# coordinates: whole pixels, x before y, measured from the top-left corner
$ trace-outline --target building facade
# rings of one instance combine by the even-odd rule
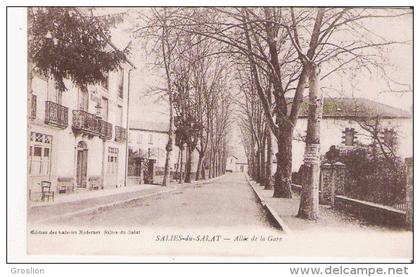
[[[163,178],[164,168],[166,160],[166,146],[168,142],[168,123],[164,122],[155,122],[131,120],[129,124],[129,129],[128,142],[129,152],[131,157],[140,157],[145,160],[150,159],[154,161],[155,173],[154,183],[160,183]],[[177,146],[173,145],[173,149],[171,152],[169,167],[172,175],[179,171],[182,163],[182,169],[185,173],[186,150],[182,152],[182,159],[181,156],[181,152]],[[130,184],[139,184],[144,182],[138,178],[142,178],[140,172],[136,171],[134,166],[129,168],[128,177]],[[192,154],[192,174],[196,171],[198,159],[198,154],[195,149]],[[175,142],[175,134],[174,136],[174,144]],[[130,161],[129,164],[133,164]]]
[[[29,136],[28,149],[28,195],[33,201],[40,197],[40,181],[51,181],[51,190],[55,191],[56,195],[82,191],[114,188],[124,186],[126,173],[126,136],[128,97],[129,91],[128,84],[130,65],[124,63],[118,71],[108,72],[107,81],[100,85],[89,86],[85,89],[76,88],[70,81],[66,81],[67,91],[61,92],[56,89],[54,80],[45,78],[34,74],[31,80],[31,100],[32,104],[28,127]]]
[[[238,158],[235,156],[233,155],[231,155],[227,157],[226,168],[226,172],[236,172],[238,171],[237,164]]]
[[[321,124],[321,138],[320,151],[323,156],[329,149],[333,145],[343,149],[351,149],[358,145],[362,144],[366,145],[372,143],[372,136],[359,125],[369,119],[380,118],[379,126],[381,131],[380,135],[383,140],[394,139],[396,146],[396,155],[402,158],[412,157],[413,139],[413,124],[410,112],[396,108],[374,101],[362,98],[324,98],[323,118]],[[297,172],[303,163],[303,159],[305,148],[305,138],[307,126],[307,105],[303,105],[302,109],[294,130],[293,151],[292,170]],[[277,145],[273,142],[274,151],[275,154]]]

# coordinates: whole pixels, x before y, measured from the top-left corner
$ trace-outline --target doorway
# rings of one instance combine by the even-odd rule
[[[108,147],[107,160],[107,164],[105,174],[105,185],[107,188],[111,188],[118,187],[118,155],[119,149],[117,148],[112,147]]]
[[[87,167],[88,149],[86,144],[84,141],[80,141],[77,146],[77,171],[76,176],[77,188],[86,188],[87,186]]]

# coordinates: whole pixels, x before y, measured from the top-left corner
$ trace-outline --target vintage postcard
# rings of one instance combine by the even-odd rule
[[[27,90],[15,92],[27,98],[26,137],[26,184],[18,184],[24,193],[12,197],[26,200],[25,253],[38,261],[51,256],[89,257],[98,256],[132,257],[137,262],[163,261],[248,262],[388,262],[411,263],[413,259],[413,10],[409,7],[301,7],[37,7],[19,8],[26,22],[21,27],[26,36]],[[9,27],[13,29],[13,18],[9,18]]]

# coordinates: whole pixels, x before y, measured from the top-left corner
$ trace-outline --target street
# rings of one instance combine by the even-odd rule
[[[115,254],[151,255],[164,252],[169,255],[186,254],[208,255],[208,253],[219,255],[263,255],[289,257],[302,255],[316,257],[326,257],[330,256],[341,257],[376,258],[379,252],[381,257],[403,259],[409,258],[411,236],[409,232],[396,231],[373,226],[360,226],[355,222],[346,222],[343,215],[337,215],[332,219],[326,215],[318,224],[299,220],[299,229],[286,214],[283,218],[291,225],[293,233],[291,237],[283,232],[271,226],[268,218],[242,173],[229,173],[224,176],[198,184],[172,184],[162,193],[146,196],[133,197],[133,200],[99,208],[94,207],[89,211],[57,219],[56,214],[42,224],[32,226],[28,231],[34,230],[48,232],[52,230],[59,233],[53,236],[45,234],[31,234],[28,249],[32,254],[59,253],[78,254],[82,253]],[[271,191],[263,191],[258,187],[273,207],[277,206],[274,202],[283,203],[291,200],[271,198]],[[257,241],[252,241],[252,237],[256,237]],[[48,214],[43,209],[43,215]]]
[[[198,227],[223,227],[258,226],[271,228],[261,207],[247,183],[243,173],[231,173],[221,178],[200,184],[182,184],[174,191],[140,199],[116,206],[69,218],[64,218],[56,223],[77,226],[126,226],[187,228]]]

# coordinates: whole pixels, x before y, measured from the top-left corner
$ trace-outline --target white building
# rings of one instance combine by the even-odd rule
[[[129,136],[128,141],[129,149],[135,152],[139,152],[142,157],[146,158],[156,160],[155,166],[164,168],[165,163],[166,153],[166,147],[168,140],[168,123],[160,122],[139,121],[135,120],[130,120],[129,129]],[[171,158],[171,166],[173,166],[174,162]]]
[[[237,164],[238,158],[235,156],[233,155],[231,155],[227,157],[226,168],[226,172],[236,172],[238,171]]]
[[[154,182],[158,183],[161,181],[166,160],[166,146],[168,142],[168,136],[169,122],[152,122],[145,120],[130,120],[129,129],[128,145],[131,153],[146,159],[150,159],[155,160],[155,172],[157,173]],[[179,165],[181,160],[179,148],[173,144],[173,150],[171,151],[170,164],[170,171],[173,173],[179,170]],[[129,170],[129,176],[130,184],[136,184],[140,183],[137,177],[139,177],[139,172],[135,173]],[[192,167],[191,169],[193,173],[196,171],[198,158],[198,154],[195,149],[192,154]],[[182,164],[183,172],[185,172],[186,151],[183,151]],[[175,144],[175,135],[173,141]]]
[[[76,88],[69,80],[65,82],[68,91],[62,92],[55,89],[54,80],[45,78],[34,74],[31,83],[32,108],[28,126],[29,137],[28,148],[28,195],[33,200],[39,199],[41,190],[40,181],[50,181],[52,184],[51,188],[57,195],[71,192],[121,187],[125,185],[126,167],[126,138],[127,114],[129,87],[129,71],[134,67],[130,64],[125,64],[117,71],[108,73],[107,81],[103,85],[89,86],[85,89]]]
[[[395,134],[395,138],[397,142],[397,155],[403,158],[412,157],[413,139],[413,124],[411,114],[404,110],[363,98],[324,98],[323,118],[321,122],[321,143],[320,148],[321,154],[325,154],[332,145],[343,147],[351,148],[359,144],[367,144],[371,143],[371,136],[364,130],[360,126],[357,122],[366,116],[372,117],[377,116],[381,116],[381,127],[384,136]],[[306,135],[307,121],[307,104],[303,104],[294,132],[294,137],[292,149],[293,153],[292,171],[298,171],[303,162],[303,158],[305,146],[304,137]],[[274,152],[276,152],[276,144],[273,142]]]
[[[236,165],[237,172],[241,172],[248,173],[248,163],[245,161],[238,161],[237,160]]]

